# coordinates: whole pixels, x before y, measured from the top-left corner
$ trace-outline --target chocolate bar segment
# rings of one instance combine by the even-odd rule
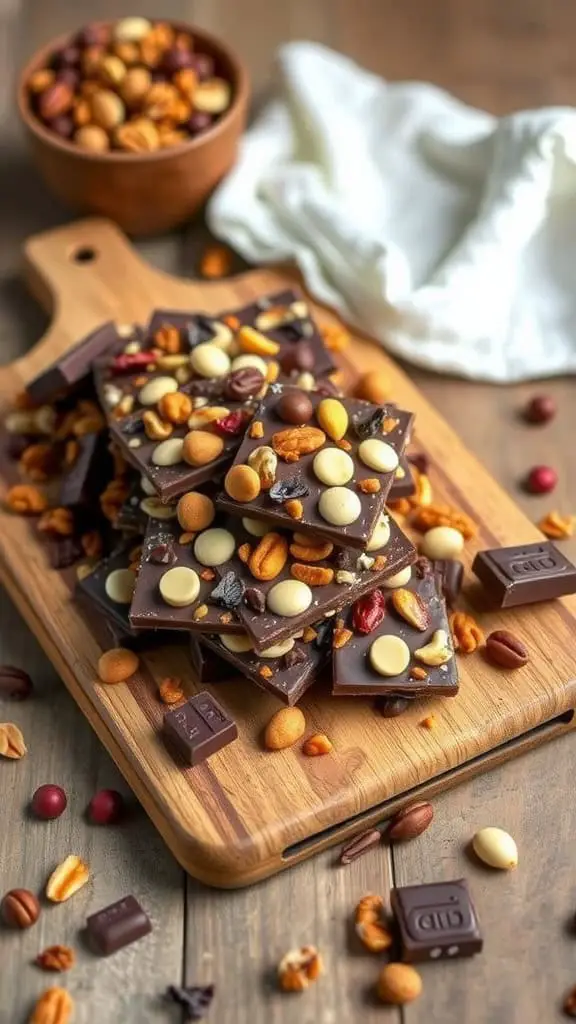
[[[391,889],[391,907],[398,926],[403,961],[416,963],[432,960],[468,957],[482,951],[483,943],[477,916],[466,880],[416,885]]]
[[[487,550],[477,553],[471,569],[481,581],[496,605],[501,608],[518,606],[556,598],[576,592],[576,568],[550,540],[535,543]]]
[[[227,714],[223,708],[208,692],[204,691],[188,699],[186,703],[166,713],[164,717],[163,732],[166,743],[176,751],[187,766],[194,767],[223,748],[237,738],[238,732],[236,724]]]
[[[437,580],[427,559],[420,558],[413,567],[410,581],[395,591],[379,587],[379,602],[383,615],[377,625],[366,634],[359,630],[370,625],[366,614],[361,615],[355,605],[348,608],[343,620],[343,628],[350,631],[353,636],[342,646],[333,650],[333,695],[405,697],[454,696],[458,690],[458,671],[452,648],[445,604]],[[371,650],[374,643],[383,637],[394,637],[401,641],[407,657],[406,668],[395,675],[383,675],[373,667]],[[435,665],[421,659],[415,652],[420,651],[432,642],[435,636],[437,641],[444,640],[445,648],[444,663]],[[418,628],[400,614],[395,605],[395,601],[407,609],[407,614],[417,613],[424,628]]]
[[[39,404],[51,401],[62,392],[73,387],[89,374],[95,361],[121,341],[116,325],[111,320],[95,330],[75,346],[65,353],[42,373],[28,384],[26,389],[33,401]]]
[[[405,453],[400,458],[399,466],[396,472],[392,486],[388,495],[388,501],[394,501],[413,496],[416,491],[416,486],[411,466]]]
[[[130,567],[138,553],[140,545],[137,538],[131,538],[129,542],[121,545],[109,556],[101,560],[89,575],[78,581],[76,585],[76,596],[82,598],[84,608],[90,608],[91,603],[96,606],[101,615],[112,623],[121,635],[135,635],[135,631],[130,624],[128,615],[137,573]]]
[[[80,504],[89,504],[97,498],[113,475],[113,461],[108,446],[108,436],[104,433],[90,433],[77,438],[78,452],[76,459],[63,475],[61,483],[58,501],[60,505],[69,507]]]
[[[312,407],[312,414],[304,424],[296,426],[282,415],[285,399],[302,401],[302,391],[279,384],[272,384],[258,409],[254,422],[262,424],[261,437],[252,437],[250,427],[234,459],[234,467],[249,465],[258,447],[272,448],[278,455],[274,483],[248,502],[237,501],[224,491],[217,499],[218,507],[232,515],[255,517],[276,526],[312,533],[340,545],[364,549],[384,509],[387,496],[394,481],[395,470],[379,471],[361,457],[364,443],[371,442],[396,455],[398,461],[403,452],[412,425],[413,415],[392,406],[378,407],[362,401],[345,398],[338,400],[347,415],[348,425],[337,446],[321,429],[317,410],[324,397],[315,391],[307,395]],[[318,476],[315,468],[320,454],[329,455],[350,459],[351,475],[345,484],[326,485]],[[320,513],[328,491],[332,499],[336,490],[344,497],[352,494],[359,513],[354,520],[336,525]],[[285,503],[296,498],[303,506],[296,523]],[[365,486],[367,479],[375,485],[369,489]]]
[[[86,922],[87,937],[93,949],[104,957],[116,952],[152,932],[152,926],[150,920],[134,896],[130,895],[89,916]]]
[[[453,608],[461,592],[464,571],[464,567],[462,563],[455,559],[439,559],[432,562],[433,570],[438,579],[441,591],[448,607]]]

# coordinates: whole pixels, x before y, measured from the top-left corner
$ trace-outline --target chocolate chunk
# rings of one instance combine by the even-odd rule
[[[166,991],[166,997],[179,1005],[184,1011],[186,1020],[191,1021],[201,1020],[211,1005],[214,995],[215,989],[215,985],[201,986],[192,986],[182,987],[170,985]]]
[[[381,844],[382,840],[382,833],[377,829],[370,829],[356,836],[342,848],[340,858],[340,864],[346,865],[352,862],[370,850]]]
[[[382,717],[389,718],[397,717],[403,714],[410,706],[411,702],[410,698],[390,696],[381,696],[376,699],[375,704],[376,709]]]
[[[306,652],[300,647],[294,647],[284,655],[283,659],[284,667],[288,669],[292,668],[300,664],[303,664],[307,659]]]
[[[395,888],[391,892],[391,905],[399,929],[403,961],[412,962],[472,956],[482,950],[483,942],[476,914],[466,880],[460,880]]]
[[[287,500],[304,497],[309,494],[309,487],[300,476],[295,475],[288,478],[275,481],[268,493],[271,500],[278,503],[282,503]]]
[[[245,590],[245,586],[243,582],[234,571],[228,571],[221,579],[219,584],[213,589],[210,595],[210,600],[220,606],[231,610],[237,607],[241,602],[243,598]]]
[[[252,611],[258,614],[262,614],[265,609],[265,595],[261,590],[251,587],[253,588],[247,588],[245,592],[244,598],[247,605]]]
[[[230,719],[222,706],[207,692],[204,691],[188,699],[185,704],[166,713],[163,722],[163,731],[166,742],[175,749],[185,763],[192,768],[217,752],[237,738],[238,734],[236,723]]]
[[[224,396],[229,399],[237,401],[244,401],[257,395],[262,388],[264,383],[264,375],[255,367],[244,367],[231,372],[227,377],[224,386]]]
[[[555,598],[576,592],[576,568],[549,540],[531,544],[487,550],[477,553],[471,569],[483,583],[497,607],[513,607]]]
[[[189,651],[196,682],[207,685],[230,681],[236,678],[237,674],[232,669],[229,663],[220,658],[215,652],[205,646],[201,646],[195,636],[191,634]],[[165,631],[161,631],[161,635],[165,635]]]
[[[70,567],[83,557],[84,553],[79,541],[73,537],[49,537],[47,540],[47,547],[50,566],[54,569],[60,570]]]
[[[160,542],[151,548],[147,556],[147,560],[157,565],[170,565],[176,560],[176,556],[173,539],[171,537]]]
[[[150,920],[134,896],[130,895],[89,916],[86,922],[87,935],[90,942],[95,951],[105,956],[112,954],[150,933],[152,929]]]
[[[202,343],[209,342],[215,335],[216,331],[214,325],[214,320],[207,316],[202,314],[196,314],[182,330],[182,333],[190,349],[191,349]]]
[[[28,673],[17,667],[6,665],[0,665],[0,699],[5,698],[19,701],[27,699],[32,692],[33,688],[32,681]]]
[[[464,570],[464,566],[460,561],[453,559],[433,560],[432,567],[434,572],[438,578],[441,590],[448,606],[452,609],[457,601],[461,591]]]
[[[108,577],[115,571],[128,569],[132,563],[132,556],[136,538],[132,537],[110,555],[98,562],[91,573],[76,583],[76,596],[83,599],[84,608],[90,607],[91,613],[95,604],[100,613],[123,635],[134,635],[134,631],[131,626],[128,617],[129,603],[120,603],[111,599],[106,586]]]
[[[317,651],[312,644],[306,645],[300,640],[296,640],[293,650],[302,648],[305,655],[304,660],[288,667],[285,662],[285,657],[269,658],[261,658],[255,651],[239,652],[230,651],[222,642],[218,635],[201,634],[199,638],[200,646],[209,648],[234,667],[236,674],[250,680],[263,689],[275,695],[285,704],[289,706],[295,705],[308,688],[315,682],[320,670],[325,663],[329,654],[327,649]]]
[[[111,320],[95,330],[74,347],[66,352],[40,375],[27,385],[26,391],[34,401],[40,404],[51,400],[61,392],[74,386],[91,371],[93,362],[117,344],[120,339],[115,325]]]
[[[84,435],[77,439],[79,449],[77,458],[62,478],[58,500],[59,504],[63,506],[72,506],[82,503],[89,504],[95,500],[104,488],[107,481],[111,479],[113,474],[113,459],[108,447],[108,436],[104,433],[97,434],[93,433]]]

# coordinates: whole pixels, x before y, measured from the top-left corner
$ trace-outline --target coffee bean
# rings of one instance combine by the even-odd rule
[[[8,665],[0,665],[0,698],[19,700],[24,700],[28,698],[32,692],[33,686],[30,676],[23,669]]]
[[[507,630],[496,630],[487,636],[485,651],[487,659],[494,664],[500,667],[511,669],[519,668],[527,664],[529,657],[528,649],[523,642]]]
[[[295,425],[307,424],[312,417],[313,411],[312,403],[308,395],[304,392],[297,389],[293,389],[285,392],[279,400],[275,408],[276,413],[284,422]]]

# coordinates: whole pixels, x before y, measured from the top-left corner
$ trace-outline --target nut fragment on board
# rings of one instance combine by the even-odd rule
[[[61,972],[69,970],[74,964],[76,959],[74,951],[71,947],[64,945],[54,945],[44,950],[36,956],[34,963],[43,970]]]
[[[5,501],[8,509],[18,514],[25,515],[39,515],[48,508],[48,500],[37,487],[30,485],[20,484],[10,487],[6,495]]]
[[[446,526],[458,531],[466,539],[470,539],[476,535],[478,528],[477,524],[465,513],[458,509],[446,504],[432,503],[418,508],[411,519],[411,525],[420,531],[425,532],[435,527]]]
[[[340,864],[346,865],[357,859],[365,853],[381,844],[382,840],[382,833],[377,829],[369,829],[355,837],[342,847],[340,858]]]
[[[88,866],[78,855],[69,855],[52,873],[46,885],[46,896],[50,901],[59,903],[66,901],[88,882],[90,876]]]
[[[98,662],[98,674],[101,682],[108,684],[114,684],[126,681],[137,670],[139,663],[139,657],[133,652],[124,648],[114,648],[101,655]]]
[[[171,705],[181,702],[186,698],[182,686],[182,680],[176,677],[165,677],[160,682],[158,687],[160,699],[164,704]]]
[[[476,832],[472,840],[472,847],[477,856],[486,864],[494,868],[502,870],[510,870],[516,868],[518,861],[518,852],[516,844],[512,836],[502,829],[495,827],[485,827]]]
[[[29,1019],[29,1024],[67,1024],[71,1020],[74,1009],[74,1004],[72,998],[66,989],[59,987],[51,987],[40,996]]]
[[[290,951],[283,957],[278,966],[278,978],[279,986],[283,991],[292,992],[300,992],[308,988],[311,982],[315,981],[323,973],[323,962],[315,946],[305,946],[298,949],[294,949]]]
[[[545,515],[538,523],[538,527],[544,535],[551,539],[565,539],[573,535],[576,524],[576,515],[570,515],[563,516],[558,511],[554,510]]]
[[[21,730],[13,723],[0,723],[0,755],[9,759],[20,759],[26,755],[27,750]]]
[[[363,945],[372,952],[381,952],[389,948],[392,944],[393,938],[390,931],[383,921],[384,911],[384,902],[381,896],[374,894],[368,894],[360,900],[355,911],[355,929],[358,936]]]
[[[429,802],[420,802],[407,807],[397,813],[391,821],[387,831],[387,838],[394,842],[401,842],[410,840],[419,836],[427,830],[433,820],[434,814],[432,806]]]
[[[319,756],[330,753],[333,749],[333,745],[327,736],[321,733],[316,733],[308,738],[303,745],[302,749],[304,754],[308,756]]]
[[[484,643],[484,633],[472,615],[465,612],[453,612],[449,619],[455,650],[463,654],[473,653],[480,645]]]

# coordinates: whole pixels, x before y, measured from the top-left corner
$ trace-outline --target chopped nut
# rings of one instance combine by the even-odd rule
[[[428,674],[425,669],[420,666],[413,666],[410,670],[409,677],[414,680],[423,680],[427,678]]]
[[[196,533],[190,532],[185,532],[180,535],[178,539],[178,543],[183,546],[189,544],[193,541],[196,536]]]
[[[176,677],[164,677],[159,684],[159,694],[161,701],[165,704],[170,705],[178,703],[185,699],[185,695],[182,686],[182,680]]]
[[[219,621],[223,624],[229,624],[232,620],[232,614],[229,612],[225,612],[219,616]]]
[[[6,495],[6,505],[13,512],[24,515],[39,515],[47,509],[48,505],[47,498],[33,485],[13,485],[8,491]]]
[[[415,478],[416,490],[415,494],[410,497],[409,504],[414,507],[431,506],[433,499],[433,494],[431,484],[429,478],[426,474],[420,472],[413,465],[412,471]]]
[[[333,641],[332,645],[334,649],[341,649],[349,643],[353,636],[353,632],[349,629],[336,627],[334,631],[333,636]]]
[[[318,428],[309,426],[301,426],[285,429],[274,433],[272,437],[272,446],[274,450],[284,461],[291,462],[298,461],[301,455],[308,454],[322,447],[326,441],[326,433]]]
[[[312,627],[308,626],[304,628],[302,639],[306,643],[310,643],[314,641],[317,637],[317,633]]]
[[[87,864],[76,855],[70,855],[54,870],[46,885],[46,897],[53,902],[65,902],[89,881],[89,870]]]
[[[453,528],[462,534],[465,539],[470,539],[476,535],[478,528],[476,523],[465,513],[448,505],[432,503],[418,508],[412,518],[410,523],[418,530],[425,532],[435,527],[442,526]]]
[[[192,402],[189,396],[182,392],[178,392],[165,394],[160,400],[158,404],[158,410],[163,420],[176,425],[181,425],[186,423],[192,412]]]
[[[200,604],[195,610],[193,614],[193,618],[196,622],[202,619],[207,615],[209,610],[207,604]]]
[[[288,545],[284,536],[272,531],[263,536],[251,554],[247,564],[253,576],[260,581],[269,581],[275,579],[282,571],[288,558]]]
[[[37,527],[39,531],[45,533],[56,536],[71,536],[74,531],[74,517],[71,509],[63,507],[50,509],[43,513],[38,522]]]
[[[261,439],[264,435],[264,427],[262,421],[254,420],[251,424],[249,430],[249,437],[253,439]]]
[[[146,435],[151,440],[165,440],[171,436],[173,432],[173,427],[171,423],[161,420],[157,413],[152,410],[146,410],[142,416],[142,421]]]
[[[275,360],[271,360],[268,361],[266,373],[266,383],[268,384],[276,382],[279,376],[280,372],[280,364]]]
[[[364,946],[372,952],[381,952],[389,948],[392,944],[392,936],[389,930],[382,922],[384,907],[384,900],[379,895],[369,894],[359,901],[355,911],[355,924],[356,932]]]
[[[258,674],[264,678],[267,679],[272,677],[273,673],[272,669],[268,666],[264,665],[258,669]]]
[[[357,482],[358,489],[363,493],[368,494],[374,494],[379,492],[381,488],[381,482],[376,478],[368,478]]]
[[[38,966],[45,970],[61,972],[68,970],[74,965],[76,959],[74,951],[71,947],[63,945],[54,945],[46,949],[38,954],[34,962]]]
[[[212,582],[216,577],[216,573],[214,569],[210,568],[204,568],[200,573],[200,578],[206,582]]]
[[[454,648],[461,653],[465,654],[474,652],[479,646],[484,643],[484,634],[474,618],[466,612],[453,612],[449,620],[454,643]]]
[[[576,515],[570,515],[563,516],[557,511],[551,511],[539,521],[538,527],[544,535],[551,539],[565,539],[573,535],[576,524]]]
[[[174,355],[179,354],[182,350],[182,340],[180,330],[175,326],[166,322],[156,331],[153,338],[155,346],[168,355]]]
[[[298,499],[290,499],[284,502],[283,507],[290,517],[296,520],[302,519],[304,511],[302,502]]]
[[[433,713],[425,718],[419,723],[421,727],[431,731],[435,728],[436,722],[436,718]]]
[[[306,946],[299,949],[291,950],[282,959],[278,967],[278,973],[279,985],[282,990],[291,992],[302,991],[308,988],[310,983],[316,980],[323,973],[323,965],[320,955],[314,946]]]
[[[224,277],[230,273],[232,265],[232,254],[230,250],[223,246],[219,245],[211,245],[205,251],[201,259],[199,269],[201,276],[207,279],[216,279]]]
[[[383,555],[377,555],[373,560],[372,565],[368,568],[373,572],[380,572],[385,566],[387,562],[387,556]]]
[[[305,742],[302,749],[304,754],[308,756],[320,756],[329,753],[333,750],[333,746],[330,740],[325,734],[317,733],[308,738]]]
[[[381,429],[383,434],[388,434],[394,431],[398,426],[400,422],[399,419],[392,417],[387,417],[382,421],[382,425]]]
[[[290,572],[292,577],[311,587],[325,586],[330,584],[333,580],[334,576],[334,569],[320,566],[301,563],[293,563],[290,568]]]
[[[275,481],[278,463],[278,458],[273,449],[268,446],[258,446],[252,451],[248,457],[248,465],[258,473],[262,490],[269,490]]]
[[[44,482],[58,472],[59,464],[56,449],[49,443],[34,443],[25,449],[19,461],[19,468],[21,472],[35,482]]]

